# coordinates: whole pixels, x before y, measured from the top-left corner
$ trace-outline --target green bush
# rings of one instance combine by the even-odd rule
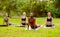
[[[60,6],[58,1],[60,0],[55,1],[51,0],[53,1],[44,1],[32,0],[2,0],[4,1],[0,0],[0,11],[2,11],[4,15],[7,11],[10,15],[11,16],[20,16],[23,11],[24,13],[24,10],[27,14],[28,17],[30,12],[30,11],[34,12],[36,17],[45,17],[48,11],[50,11],[51,12],[53,17],[59,17],[60,19]],[[4,2],[4,3],[3,4],[3,2]]]

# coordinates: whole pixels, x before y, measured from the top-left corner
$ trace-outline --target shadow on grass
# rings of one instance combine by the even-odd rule
[[[15,26],[18,27],[26,27],[24,26]]]
[[[0,25],[0,27],[7,27],[7,25]]]

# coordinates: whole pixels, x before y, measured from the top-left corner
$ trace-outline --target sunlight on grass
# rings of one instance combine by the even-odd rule
[[[58,18],[54,18],[53,20],[53,24],[54,23],[56,27],[54,28],[44,28],[42,27],[38,30],[25,30],[25,28],[23,27],[16,27],[12,26],[6,27],[0,27],[0,37],[60,37],[60,19]],[[36,22],[37,24],[44,25],[45,24],[45,20],[47,19],[43,18],[36,18]],[[20,18],[11,18],[10,21],[11,22],[17,25],[21,24],[20,23]],[[3,18],[0,18],[0,24],[4,23],[3,22]]]

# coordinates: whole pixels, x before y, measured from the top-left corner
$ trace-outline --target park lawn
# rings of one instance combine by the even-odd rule
[[[44,28],[42,27],[38,30],[25,30],[25,28],[23,27],[18,27],[12,26],[4,27],[0,27],[0,37],[60,37],[60,19],[58,18],[54,18],[53,21],[54,25],[55,23],[55,28]],[[46,20],[46,18],[41,18],[43,17],[39,18],[36,18],[36,23],[42,25],[44,25]],[[15,24],[18,25],[20,24],[20,18],[11,18],[10,21]],[[1,26],[3,22],[3,18],[0,18],[0,24]]]

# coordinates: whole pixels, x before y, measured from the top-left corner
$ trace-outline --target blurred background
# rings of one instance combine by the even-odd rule
[[[28,17],[30,12],[30,11],[34,12],[36,17],[45,17],[48,11],[50,11],[51,12],[53,17],[58,18],[60,18],[60,0],[0,0],[0,17],[4,16],[6,12],[9,13],[10,17],[15,17],[13,16],[17,17],[21,15],[21,13],[25,11],[27,14]]]

